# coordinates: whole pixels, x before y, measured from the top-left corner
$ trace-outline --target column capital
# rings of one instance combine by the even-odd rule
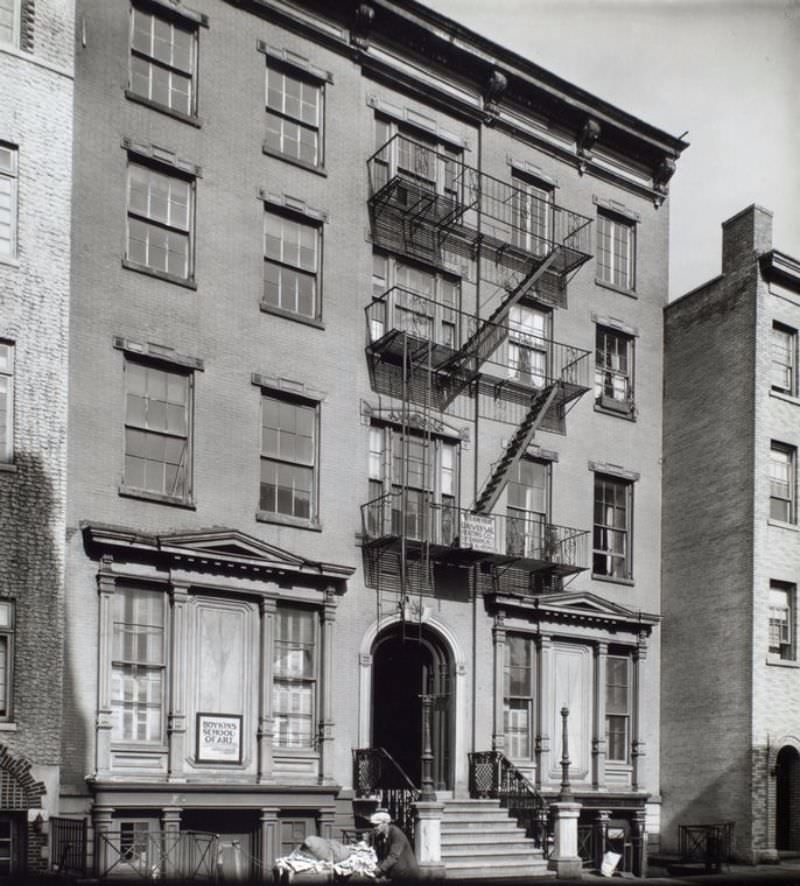
[[[595,644],[595,656],[608,655],[609,644],[606,640],[598,640]]]
[[[174,603],[184,603],[188,601],[190,583],[182,580],[176,580],[172,579],[170,583],[168,591],[170,597]]]
[[[275,613],[277,606],[276,598],[270,597],[262,597],[260,600],[260,609],[262,614]]]

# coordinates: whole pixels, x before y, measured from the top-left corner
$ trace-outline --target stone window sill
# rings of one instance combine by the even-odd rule
[[[636,299],[639,297],[633,289],[626,289],[607,282],[595,277],[595,284],[602,288],[607,289],[632,298]]]
[[[800,406],[800,397],[786,393],[782,391],[771,389],[770,392],[770,396],[791,404]]]
[[[781,667],[793,669],[797,669],[800,668],[800,663],[796,660],[785,660],[769,654],[766,660],[766,664],[770,666]]]
[[[800,531],[800,528],[795,524],[777,520],[769,518],[767,522],[769,526],[794,532]]]
[[[591,575],[592,580],[622,585],[631,587],[635,586],[635,581],[629,578],[625,578],[594,574]]]
[[[124,94],[127,99],[178,120],[198,128],[202,127],[202,121],[197,117],[193,115],[188,115],[135,93],[129,89],[125,89]]]
[[[0,732],[17,732],[17,724],[14,722],[0,722]]]
[[[281,309],[263,301],[259,303],[262,312],[270,314],[319,329],[324,330],[326,326],[322,321]]]
[[[625,411],[617,409],[611,409],[604,406],[597,400],[594,404],[594,411],[598,413],[615,417],[624,420],[635,423],[637,419],[635,411],[633,409]]]
[[[320,522],[314,519],[310,520],[260,510],[256,512],[255,519],[260,522],[282,525],[317,532],[322,532],[322,526]]]
[[[125,258],[122,258],[122,266],[127,269],[193,290],[197,290],[197,282],[192,278],[184,278],[163,272],[132,262]]]
[[[0,473],[16,473],[18,469],[17,465],[13,463],[0,463]]]
[[[118,491],[120,496],[139,499],[172,506],[190,510],[196,510],[196,505],[192,499],[183,499],[170,496],[145,490],[140,490],[120,484]]]

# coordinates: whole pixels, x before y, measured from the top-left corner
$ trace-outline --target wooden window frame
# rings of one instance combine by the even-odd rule
[[[635,378],[635,339],[631,335],[598,323],[596,327],[595,346],[594,394],[596,404],[605,409],[630,414],[635,410],[634,382]],[[622,353],[619,345],[624,345],[627,367],[624,372],[608,365],[608,342],[610,338],[615,339],[618,345],[614,357]],[[622,398],[614,396],[614,381],[617,377],[623,379],[624,395]],[[611,381],[611,394],[607,392],[609,380]]]
[[[770,580],[769,587],[769,628],[768,649],[770,658],[774,660],[787,661],[797,661],[796,613],[797,609],[797,589],[795,584],[776,580]],[[775,606],[773,602],[773,591],[786,595],[786,605]],[[773,633],[777,630],[778,634],[777,639]],[[773,642],[775,638],[779,642]]]
[[[263,253],[264,257],[264,291],[262,304],[267,310],[304,321],[320,321],[322,313],[322,272],[323,250],[323,227],[321,223],[302,215],[281,209],[272,204],[266,203],[264,209]],[[310,314],[299,311],[299,296],[295,296],[296,307],[287,307],[282,303],[283,283],[281,279],[277,305],[267,295],[267,267],[277,268],[279,272],[286,272],[297,275],[299,279],[307,278],[313,281],[313,310]],[[313,270],[303,267],[300,257],[300,251],[302,244],[302,232],[298,244],[298,260],[294,262],[286,259],[285,251],[284,223],[296,225],[301,232],[304,228],[314,232],[314,255],[315,265]],[[267,238],[267,226],[269,218],[281,220],[280,256],[268,255]]]
[[[4,423],[5,431],[5,447],[0,452],[0,464],[13,465],[14,461],[15,445],[15,433],[14,410],[15,404],[15,362],[16,352],[15,343],[7,340],[0,340],[0,347],[7,348],[8,360],[8,365],[0,370],[0,377],[5,380],[6,388],[6,405],[5,412],[0,415],[0,423]]]
[[[536,715],[535,704],[537,653],[534,637],[519,633],[507,633],[504,646],[503,673],[504,698],[503,703],[503,730],[505,737],[507,754],[511,760],[528,761],[533,759],[534,754],[535,724],[534,720]],[[528,694],[511,694],[510,675],[512,667],[510,663],[510,649],[512,641],[519,641],[525,644],[529,663],[524,668],[527,672]],[[523,739],[524,747],[514,747],[514,736],[519,734],[510,731],[512,701],[521,703],[517,710],[525,710],[527,714],[527,733]]]
[[[318,729],[320,713],[320,639],[321,635],[319,611],[305,606],[279,603],[276,609],[275,646],[272,668],[274,735],[274,746],[284,751],[316,751],[318,742]],[[293,686],[299,685],[310,690],[311,707],[309,735],[306,742],[283,741],[279,722],[284,712],[279,711],[278,694],[281,687]],[[293,646],[291,641],[281,640],[281,621],[293,613],[309,619],[312,629],[311,642]],[[278,672],[278,660],[281,651],[297,652],[298,648],[302,651],[310,648],[313,657],[310,675],[284,674]],[[285,712],[287,721],[291,720],[292,711]]]
[[[267,152],[296,164],[316,170],[324,170],[325,150],[325,109],[326,97],[325,82],[308,71],[299,68],[286,61],[267,55],[265,74],[265,105],[268,127],[264,147]],[[314,124],[286,111],[286,77],[300,84],[301,92],[304,85],[317,90],[317,120]],[[314,161],[300,157],[302,142],[298,137],[298,156],[293,155],[285,149],[285,128],[286,124],[297,127],[298,133],[311,132],[316,136]],[[272,91],[281,95],[281,108],[270,103],[270,72],[281,78],[281,89]],[[271,142],[269,125],[273,122],[277,124],[278,146]]]
[[[5,709],[0,708],[0,722],[12,722],[14,718],[14,670],[15,648],[16,618],[16,601],[3,597],[0,601],[0,613],[5,610],[5,616],[0,615],[0,640],[5,646],[5,667],[3,677],[3,689],[5,697]]]
[[[798,330],[775,320],[772,325],[772,356],[770,382],[771,390],[793,397],[798,396]],[[788,340],[788,362],[775,358],[778,351],[776,339],[777,335],[785,336]],[[789,385],[775,383],[778,371],[788,376]]]
[[[797,523],[797,447],[773,440],[770,443],[770,459],[769,466],[770,488],[770,519],[776,521],[793,525]],[[786,516],[776,516],[774,512],[779,505],[786,510]],[[785,479],[778,477],[778,471],[782,469],[785,464],[787,476]],[[785,456],[785,460],[780,460],[774,457],[778,452]],[[783,491],[780,487],[786,485],[785,494],[777,494]]]
[[[633,504],[633,481],[602,473],[594,473],[593,503],[592,577],[601,579],[631,581],[633,577],[633,522],[632,518]],[[595,518],[598,505],[610,506],[604,497],[602,501],[598,500],[599,484],[603,484],[621,491],[624,496],[625,527],[618,527],[606,522],[598,522]],[[622,533],[624,553],[620,555],[607,546],[602,547],[597,543],[598,531],[602,534],[613,533]],[[614,570],[602,572],[595,569],[596,557],[611,558],[612,563],[619,560],[623,565],[623,574],[618,574]],[[616,501],[611,506],[617,507]]]
[[[604,689],[606,696],[605,735],[606,745],[606,761],[612,763],[629,764],[631,759],[631,732],[633,695],[632,691],[633,685],[632,679],[633,675],[632,661],[630,655],[621,655],[609,654],[607,658],[606,671],[606,685]],[[612,669],[609,665],[613,661],[625,661],[626,680],[625,684],[626,694],[625,713],[620,713],[616,711],[610,712],[609,693],[612,687],[618,685],[610,683]],[[611,731],[610,727],[612,718],[624,720],[624,755],[620,757],[612,756],[612,743],[610,739]]]
[[[622,216],[599,208],[597,218],[597,256],[596,275],[599,283],[626,292],[636,292],[636,246],[637,234],[635,222]],[[617,242],[625,242],[625,254],[618,257],[616,247]],[[624,240],[617,235],[624,231]]]
[[[18,193],[19,171],[19,150],[17,146],[6,142],[0,142],[0,150],[9,154],[9,164],[0,167],[0,181],[8,192],[8,220],[9,236],[8,241],[0,241],[9,243],[7,253],[0,252],[0,261],[16,262],[18,234]]]

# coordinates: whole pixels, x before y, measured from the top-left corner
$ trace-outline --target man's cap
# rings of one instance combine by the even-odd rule
[[[391,822],[391,816],[386,812],[379,811],[372,814],[369,820],[373,826],[377,826],[383,824],[387,824]]]

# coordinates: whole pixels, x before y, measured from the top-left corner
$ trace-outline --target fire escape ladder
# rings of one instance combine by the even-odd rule
[[[502,457],[495,465],[489,480],[477,499],[473,510],[477,513],[486,515],[490,514],[507,483],[512,470],[526,450],[540,424],[562,385],[562,381],[559,379],[537,392],[532,398],[530,407],[523,421],[520,425]]]
[[[497,348],[508,333],[506,321],[511,309],[535,284],[547,271],[556,259],[561,248],[556,245],[546,258],[531,269],[515,287],[508,292],[494,311],[486,320],[482,321],[476,330],[450,359],[439,368],[448,375],[443,394],[441,408],[447,408],[475,377],[481,365]]]

